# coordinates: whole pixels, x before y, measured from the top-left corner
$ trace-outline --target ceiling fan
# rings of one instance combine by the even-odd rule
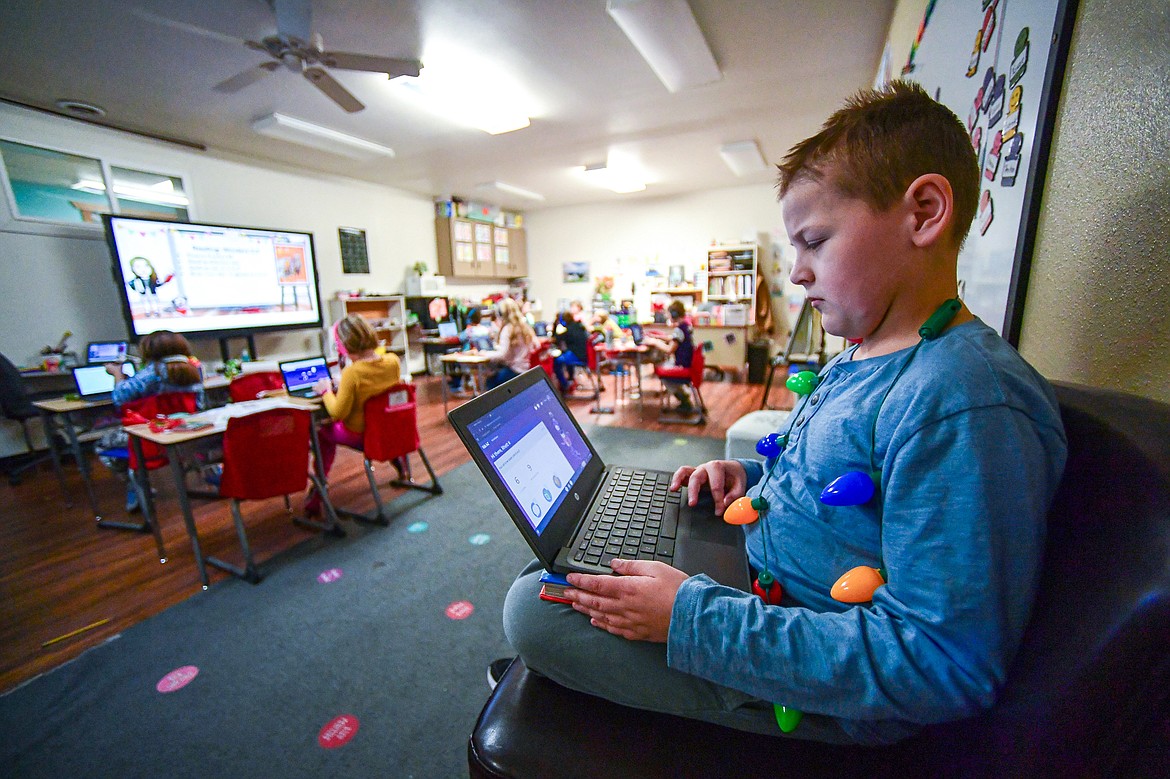
[[[272,59],[235,75],[214,86],[215,91],[232,95],[282,67],[301,75],[348,113],[362,111],[366,106],[329,74],[326,68],[382,73],[391,78],[402,76],[418,76],[422,65],[418,60],[395,58],[366,54],[325,50],[320,35],[311,34],[311,0],[266,0],[275,12],[277,32],[258,41],[248,40],[242,41],[248,48],[264,52]],[[183,23],[161,18],[147,12],[140,14],[155,21],[184,30],[235,42],[239,38],[234,38]]]

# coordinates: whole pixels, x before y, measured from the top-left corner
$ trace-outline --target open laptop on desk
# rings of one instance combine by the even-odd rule
[[[327,361],[324,357],[314,357],[282,362],[278,364],[287,391],[290,396],[309,398],[317,397],[317,393],[313,390],[313,386],[322,379],[330,379],[331,377]]]
[[[89,402],[101,402],[111,398],[115,382],[114,377],[107,372],[104,364],[77,366],[73,370],[73,376],[77,391],[82,400]],[[134,376],[135,368],[133,363],[127,362],[122,364],[122,372],[127,377]]]
[[[99,342],[89,342],[87,349],[87,363],[98,363],[121,362],[126,361],[128,354],[128,341],[101,341]]]
[[[608,563],[614,558],[662,560],[689,574],[705,573],[721,583],[749,592],[749,572],[742,529],[716,519],[709,493],[693,508],[686,505],[683,492],[666,492],[672,473],[605,465],[542,370],[538,366],[449,412],[452,425],[503,506],[546,569],[557,572],[613,573]],[[618,542],[613,534],[599,547],[597,529],[610,530],[623,524],[629,525]]]
[[[458,326],[455,322],[447,321],[447,322],[438,322],[438,337],[449,339],[457,339],[459,334]]]

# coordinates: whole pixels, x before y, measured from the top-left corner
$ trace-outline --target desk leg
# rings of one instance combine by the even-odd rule
[[[181,457],[176,453],[172,453],[170,457],[170,465],[185,526],[192,543],[193,550],[203,589],[208,589],[209,583],[205,560],[195,525],[191,503],[186,487],[186,480]],[[140,444],[135,436],[131,438],[140,449]],[[141,463],[141,453],[139,457]]]
[[[144,520],[143,525],[133,529],[145,530],[148,526],[154,536],[157,550],[161,565],[165,564],[167,560],[150,484],[149,475],[145,465],[146,461],[142,451],[141,440],[136,436],[130,434],[128,444],[133,448],[138,465],[134,473],[129,474],[139,495],[140,504]],[[109,525],[115,527],[119,525]]]
[[[328,494],[327,478],[323,468],[319,445],[319,422],[316,414],[311,413],[310,442],[314,465],[314,469],[311,475],[314,485],[321,495],[324,507],[329,520],[328,523],[317,522],[306,517],[299,521],[294,518],[300,524],[323,530],[329,535],[335,537],[345,537],[346,533],[339,523],[339,518]]]
[[[61,454],[58,448],[57,439],[59,428],[56,423],[55,416],[43,409],[39,409],[43,429],[46,435],[55,474],[67,507],[72,508],[73,504],[68,490],[61,461]]]
[[[594,407],[591,409],[591,413],[602,414],[613,414],[615,410],[614,407],[603,407],[601,404],[601,399],[604,388],[602,378],[601,365],[594,374],[597,385]],[[614,372],[615,363],[611,363],[611,374],[615,383],[615,405],[616,403],[616,397],[618,377]]]
[[[447,363],[441,361],[442,370],[440,374],[442,389],[441,387],[442,395],[444,416],[445,418],[448,411],[448,380],[449,382]]]
[[[70,443],[70,446],[87,492],[88,498],[96,520],[101,522],[100,509],[94,491],[89,465],[83,454],[70,413],[62,412],[65,422],[65,430]]]

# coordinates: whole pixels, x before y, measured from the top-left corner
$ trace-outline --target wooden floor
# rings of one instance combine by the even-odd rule
[[[73,507],[67,507],[49,464],[28,472],[15,488],[0,480],[0,694],[73,658],[144,619],[203,591],[168,471],[153,478],[169,561],[160,566],[151,534],[97,528],[85,497],[82,482],[72,462],[64,464]],[[706,381],[701,389],[710,413],[706,426],[691,427],[658,423],[657,380],[647,377],[643,409],[630,401],[616,407],[613,415],[591,414],[591,400],[574,398],[569,403],[586,433],[592,425],[681,432],[723,439],[727,428],[742,415],[758,408],[763,387],[730,381]],[[438,378],[416,377],[420,407],[418,419],[423,448],[440,476],[470,459],[443,415]],[[280,499],[245,503],[244,514],[254,555],[263,572],[265,561],[314,535],[290,522]],[[232,561],[242,560],[227,501],[196,502],[195,516],[205,552]],[[358,453],[342,448],[330,477],[330,491],[336,505],[364,512],[374,508]],[[95,486],[99,502],[109,519],[122,517],[125,492],[123,483],[94,461]],[[770,400],[774,406],[791,407],[792,396],[783,387],[773,390]],[[614,406],[613,379],[607,375],[603,403]],[[211,568],[212,584],[229,575]],[[382,492],[389,500],[396,492],[390,488]],[[417,475],[422,465],[413,457]]]

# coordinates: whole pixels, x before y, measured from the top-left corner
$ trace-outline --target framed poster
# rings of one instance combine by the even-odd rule
[[[1076,0],[934,0],[930,2],[902,77],[922,84],[928,92],[966,122],[982,173],[979,208],[958,262],[959,293],[970,309],[1017,347],[1050,143],[1075,14]]]

